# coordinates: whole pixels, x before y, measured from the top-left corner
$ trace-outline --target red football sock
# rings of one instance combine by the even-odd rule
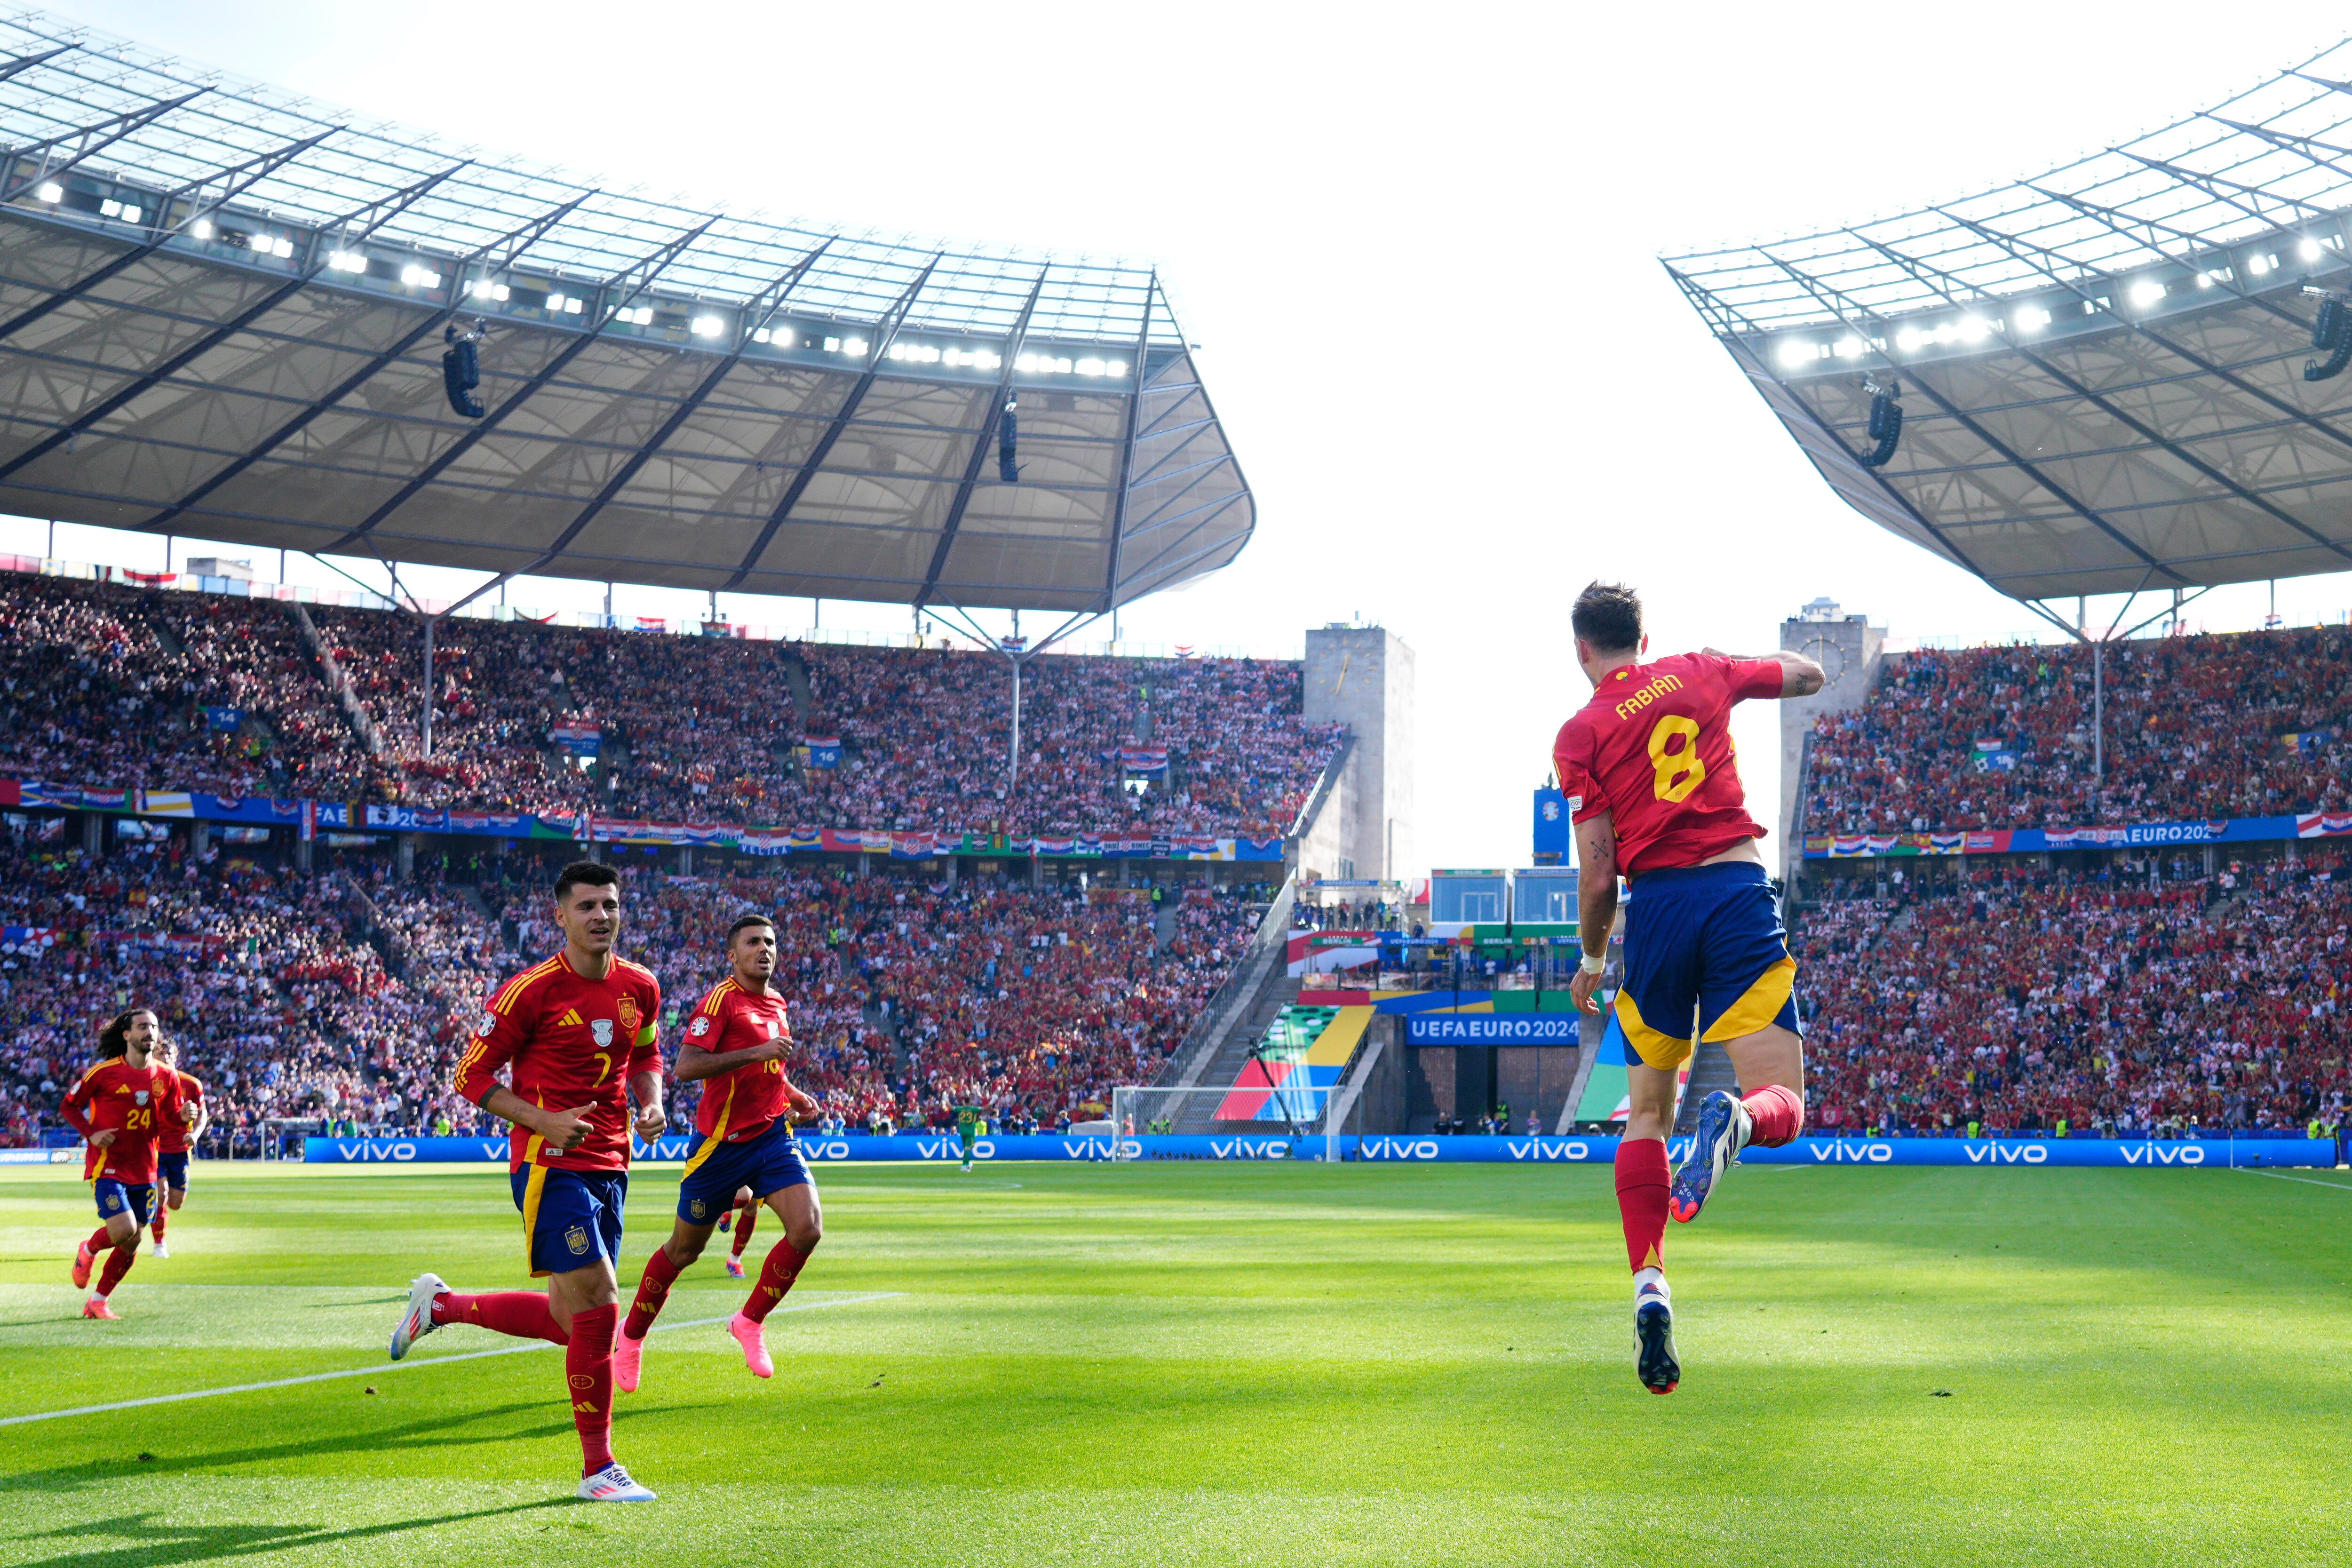
[[[1660,1249],[1668,1215],[1670,1175],[1665,1143],[1663,1139],[1626,1139],[1620,1142],[1615,1161],[1616,1185],[1630,1267],[1633,1270],[1662,1266]]]
[[[758,1213],[758,1205],[754,1203],[742,1205],[736,1210],[732,1247],[733,1254],[738,1259],[741,1257],[754,1230]]]
[[[134,1247],[126,1244],[115,1247],[110,1254],[100,1277],[97,1293],[101,1296],[110,1295],[131,1268],[136,1255]]]
[[[565,1363],[574,1419],[583,1455],[583,1476],[592,1475],[614,1463],[609,1441],[612,1423],[612,1351],[619,1312],[614,1304],[584,1310],[573,1315]]]
[[[743,1316],[755,1322],[761,1321],[792,1288],[810,1254],[797,1249],[787,1237],[779,1241],[768,1254],[762,1267],[758,1283],[741,1310]]]
[[[103,1253],[114,1246],[107,1226],[101,1225],[84,1244],[93,1255]]]
[[[1750,1145],[1768,1148],[1782,1147],[1801,1134],[1804,1124],[1805,1108],[1802,1097],[1795,1091],[1780,1085],[1765,1085],[1742,1101],[1751,1119]]]
[[[167,1209],[159,1202],[154,1207],[148,1226],[154,1241],[161,1242],[165,1238],[167,1221]]]
[[[448,1291],[436,1297],[433,1310],[434,1322],[442,1325],[463,1322],[515,1337],[538,1338],[558,1344],[567,1344],[570,1336],[553,1317],[546,1295],[528,1290],[467,1295]]]
[[[678,1273],[664,1247],[656,1247],[647,1260],[623,1330],[628,1339],[639,1340],[645,1337],[666,1301],[667,1290]]]

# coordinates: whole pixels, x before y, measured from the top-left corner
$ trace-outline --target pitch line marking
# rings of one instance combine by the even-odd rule
[[[2291,1175],[2278,1172],[2235,1167],[2244,1173],[2321,1186],[2341,1192],[2352,1192],[2352,1183],[2328,1181],[2310,1177]]]
[[[365,1376],[459,1362],[560,1348],[549,1342],[536,1341],[528,1343],[347,1370],[324,1373],[44,1412],[0,1417],[0,1427],[223,1395]],[[782,1304],[770,1314],[814,1310],[898,1298],[905,1292],[871,1293],[820,1301]],[[726,1323],[731,1315],[655,1325],[651,1331]]]

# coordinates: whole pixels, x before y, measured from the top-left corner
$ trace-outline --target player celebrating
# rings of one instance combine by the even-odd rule
[[[649,1257],[615,1349],[615,1372],[624,1393],[638,1385],[643,1343],[677,1276],[700,1255],[717,1223],[745,1188],[775,1210],[786,1234],[768,1254],[750,1299],[728,1324],[754,1375],[770,1378],[775,1368],[764,1342],[763,1321],[792,1287],[823,1234],[819,1201],[793,1131],[792,1118],[814,1116],[816,1102],[790,1083],[782,1065],[792,1041],[785,1002],[771,986],[778,950],[775,925],[764,916],[746,915],[730,926],[726,945],[733,973],[706,994],[685,1030],[675,1068],[678,1081],[707,1080],[696,1116],[702,1141],[686,1164],[672,1237]]]
[[[1605,963],[1621,870],[1628,879],[1623,973],[1606,1038],[1621,1041],[1628,1074],[1630,1112],[1614,1166],[1621,1216],[1635,1287],[1638,1376],[1656,1394],[1672,1393],[1680,1376],[1660,1250],[1668,1213],[1687,1223],[1743,1146],[1780,1147],[1803,1128],[1802,1047],[1792,994],[1795,968],[1757,840],[1766,833],[1747,813],[1727,724],[1731,707],[1741,700],[1811,696],[1824,683],[1821,667],[1791,652],[1743,659],[1708,650],[1647,662],[1640,600],[1630,588],[1595,582],[1580,595],[1570,613],[1577,658],[1596,695],[1557,732],[1554,763],[1576,826],[1582,968],[1570,985],[1578,1007],[1598,1014],[1592,995]],[[1747,1099],[1716,1091],[1702,1105],[1694,1151],[1670,1180],[1664,1141],[1675,1110],[1678,1071],[1694,1052],[1694,1037],[1724,1045]]]
[[[98,1251],[109,1252],[96,1291],[84,1302],[82,1318],[116,1321],[108,1298],[135,1261],[141,1228],[153,1212],[157,1137],[162,1125],[184,1116],[173,1071],[154,1059],[161,1026],[152,1010],[134,1008],[116,1016],[100,1032],[100,1058],[69,1090],[61,1107],[64,1119],[86,1139],[85,1180],[92,1181],[101,1226],[79,1246],[69,1278],[77,1289],[87,1288]]]
[[[626,1097],[636,1100],[636,1134],[652,1139],[665,1127],[656,1025],[661,993],[653,973],[614,953],[622,921],[618,876],[611,868],[583,861],[565,867],[556,880],[553,912],[566,941],[562,952],[510,980],[493,996],[455,1071],[454,1088],[484,1110],[510,1122],[510,1180],[532,1276],[548,1278],[548,1290],[456,1295],[432,1272],[419,1277],[389,1344],[392,1360],[401,1360],[417,1339],[448,1323],[464,1322],[565,1345],[567,1383],[584,1460],[580,1497],[597,1501],[649,1501],[656,1495],[634,1480],[610,1452],[613,1342],[618,1313],[616,1272],[631,1146]],[[510,1063],[511,1089],[492,1075]]]
[[[200,1080],[178,1068],[177,1041],[165,1036],[158,1041],[154,1058],[173,1076],[180,1100],[188,1113],[186,1119],[166,1118],[159,1124],[157,1194],[149,1224],[155,1258],[170,1258],[166,1238],[168,1215],[181,1209],[186,1195],[190,1150],[208,1124],[209,1113],[205,1102],[205,1087]]]

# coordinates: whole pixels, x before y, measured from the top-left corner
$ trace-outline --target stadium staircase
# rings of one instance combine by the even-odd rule
[[[1691,1073],[1676,1119],[1675,1132],[1688,1135],[1696,1131],[1698,1109],[1707,1093],[1719,1089],[1738,1094],[1737,1075],[1722,1045],[1701,1041],[1695,1050]]]
[[[1207,1000],[1184,1038],[1154,1081],[1154,1087],[1190,1088],[1229,1085],[1249,1049],[1283,1006],[1296,1001],[1300,984],[1287,973],[1288,936],[1296,903],[1295,880],[1286,879],[1225,983]],[[1226,1076],[1221,1079],[1213,1075],[1221,1066]]]
[[[325,643],[306,608],[298,600],[286,603],[297,623],[302,642],[322,673],[340,710],[371,756],[381,759],[386,755],[385,744],[346,675]]]
[[[1301,980],[1285,973],[1256,991],[1247,1008],[1211,1051],[1196,1081],[1177,1086],[1223,1089],[1235,1083],[1255,1048],[1285,1009],[1297,1004],[1301,990]],[[1254,1133],[1284,1131],[1286,1125],[1278,1119],[1270,1122],[1226,1122],[1213,1118],[1219,1102],[1208,1095],[1189,1097],[1173,1114],[1173,1131],[1180,1134]]]

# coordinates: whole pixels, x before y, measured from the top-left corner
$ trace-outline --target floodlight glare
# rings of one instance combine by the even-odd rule
[[[37,199],[44,203],[53,205],[61,201],[64,193],[60,185],[53,182],[44,182],[37,188],[36,193]]]
[[[856,338],[851,338],[842,342],[841,352],[845,354],[855,357],[864,356],[868,351],[869,345],[866,340]]]
[[[2271,257],[2260,253],[2249,258],[2248,269],[2252,276],[2259,277],[2266,275],[2275,263]]]
[[[189,232],[194,238],[200,240],[210,240],[215,233],[213,223],[207,217],[199,217],[190,226]]]
[[[2316,261],[2322,257],[2322,247],[2316,239],[2306,237],[2299,244],[2297,253],[2301,259],[2306,262]]]
[[[1923,345],[1924,340],[1918,331],[1906,326],[1896,332],[1895,342],[1898,350],[1906,353],[1916,352]],[[1784,346],[1783,354],[1788,355],[1790,350],[1798,345],[1791,343]]]
[[[400,281],[407,286],[427,289],[437,289],[443,281],[439,274],[425,268],[413,264],[404,268],[400,275]]]
[[[721,334],[725,326],[720,319],[713,316],[693,318],[688,330],[696,336],[714,338]]]
[[[119,216],[121,211],[121,204],[115,199],[110,198],[101,201],[100,209],[102,216],[110,218]]]
[[[2158,280],[2143,279],[2133,282],[2128,291],[2128,297],[2133,306],[2143,310],[2151,308],[2162,300],[2166,294],[2165,286]]]
[[[1961,341],[1971,343],[1982,342],[1990,331],[1990,323],[1982,318],[1971,316],[1962,319],[1958,325],[1957,332]]]
[[[2048,310],[2034,306],[2021,306],[2012,313],[2012,323],[2015,330],[2021,332],[2030,332],[2036,331],[2048,325],[2053,318]]]
[[[546,298],[545,308],[549,312],[561,312],[564,304],[564,297],[559,292],[551,291]]]
[[[343,251],[331,252],[327,262],[331,270],[355,275],[364,273],[367,263],[364,255]]]

